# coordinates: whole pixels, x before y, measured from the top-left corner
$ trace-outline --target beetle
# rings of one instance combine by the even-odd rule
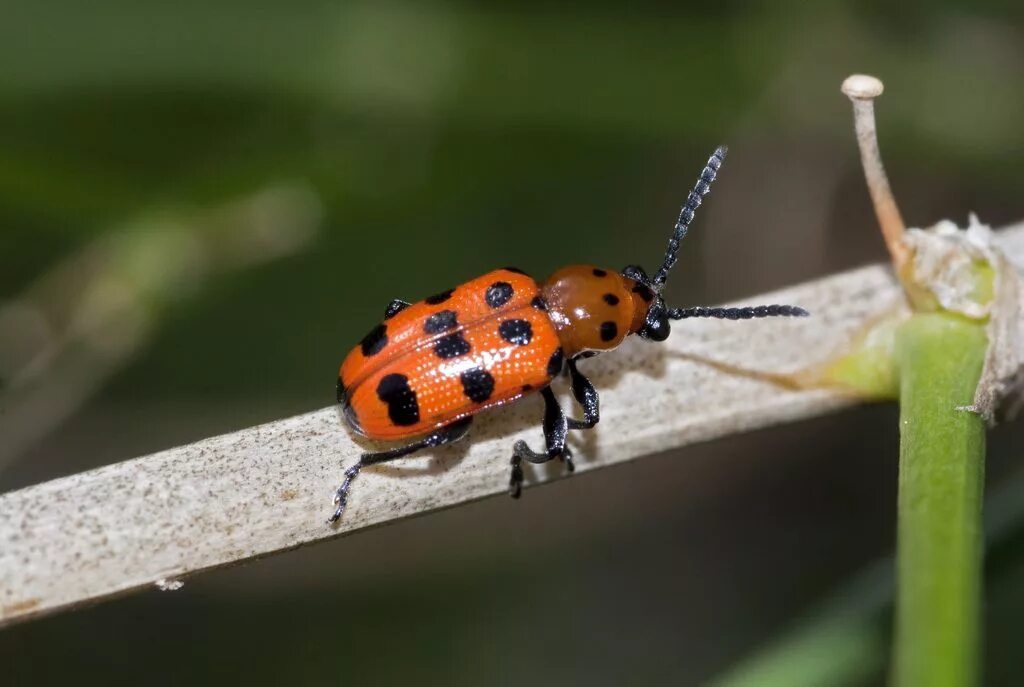
[[[669,272],[676,263],[679,245],[718,172],[728,150],[723,145],[714,151],[681,209],[660,268],[651,276],[635,264],[616,272],[585,264],[561,268],[540,284],[517,268],[498,269],[416,303],[395,299],[385,308],[384,319],[357,344],[340,365],[336,396],[351,429],[368,438],[409,442],[387,451],[363,453],[356,464],[348,468],[334,498],[335,510],[328,522],[337,522],[345,508],[351,486],[362,468],[463,439],[476,414],[538,392],[546,403],[543,420],[545,450],[535,452],[523,440],[513,444],[509,494],[518,499],[523,479],[522,461],[538,464],[560,457],[573,472],[572,454],[566,442],[568,430],[592,429],[600,420],[598,391],[576,366],[579,360],[617,348],[629,334],[660,343],[670,335],[670,321],[698,317],[736,320],[777,316],[807,316],[805,309],[790,305],[669,308],[661,297]],[[566,416],[550,387],[551,381],[567,372],[572,394],[582,410],[582,420]]]

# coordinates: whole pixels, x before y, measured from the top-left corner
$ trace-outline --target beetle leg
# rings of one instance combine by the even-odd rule
[[[420,441],[411,444],[386,451],[362,454],[358,462],[344,472],[344,481],[337,490],[334,499],[335,511],[327,522],[334,523],[340,518],[347,504],[347,500],[352,483],[363,467],[389,461],[407,456],[422,449],[441,446],[457,441],[467,434],[472,418],[468,417],[440,428]]]
[[[540,390],[545,402],[545,413],[543,427],[547,451],[543,453],[534,452],[524,441],[517,441],[513,447],[512,466],[509,490],[511,498],[520,497],[523,478],[521,464],[523,460],[535,464],[541,464],[560,456],[565,461],[570,472],[575,471],[571,452],[566,443],[568,422],[550,387]]]
[[[384,315],[384,319],[389,319],[412,304],[408,302],[400,299],[394,299],[387,307]]]
[[[600,420],[599,395],[592,383],[577,369],[575,360],[570,359],[567,366],[569,372],[572,392],[574,397],[583,410],[584,416],[583,421],[572,418],[567,419],[569,429],[579,430],[593,428]]]
[[[642,267],[635,265],[629,265],[622,270],[621,275],[631,279],[641,284],[647,285],[650,283],[650,279]]]

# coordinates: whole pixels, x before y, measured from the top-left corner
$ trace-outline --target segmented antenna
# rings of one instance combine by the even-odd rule
[[[678,320],[692,318],[713,318],[734,320],[760,318],[777,316],[798,317],[805,317],[810,315],[807,311],[797,306],[787,305],[765,305],[763,306],[726,308],[718,307],[696,307],[667,309],[666,314],[669,319]]]
[[[651,281],[651,287],[660,292],[667,278],[669,272],[676,262],[680,242],[684,238],[693,219],[695,211],[702,204],[702,197],[708,193],[727,152],[727,146],[719,146],[711,156],[681,210],[667,248],[663,263]]]

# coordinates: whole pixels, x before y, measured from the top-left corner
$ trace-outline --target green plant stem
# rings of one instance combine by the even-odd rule
[[[962,408],[972,404],[988,342],[983,326],[945,313],[913,315],[897,332],[896,353],[900,372],[901,434],[898,511],[898,577],[896,631],[893,683],[896,687],[968,687],[978,683],[979,625],[982,542],[981,517],[986,427],[979,416]]]

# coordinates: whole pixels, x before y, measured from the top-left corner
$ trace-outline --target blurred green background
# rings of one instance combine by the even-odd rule
[[[859,171],[848,103],[837,87],[851,71],[878,74],[888,89],[878,105],[881,146],[907,222],[923,226],[945,217],[964,223],[970,210],[997,228],[1024,218],[1024,18],[1018,2],[687,3],[545,3],[242,1],[156,3],[19,1],[4,3],[0,47],[0,490],[4,491],[330,404],[339,360],[396,296],[414,300],[499,265],[514,264],[539,277],[567,262],[655,265],[680,203],[714,145],[729,143],[730,159],[685,244],[668,295],[682,305],[733,299],[886,258]],[[190,580],[180,592],[142,594],[0,633],[0,676],[6,684],[213,684],[704,684],[786,634],[833,593],[846,601],[885,596],[885,580],[848,594],[845,580],[892,550],[897,439],[895,407],[876,406],[669,453],[530,491],[522,503],[490,500]],[[1024,523],[1011,517],[995,543],[988,571],[986,685],[1021,685],[1018,639],[1024,619]],[[840,640],[811,653],[831,666],[830,685],[883,683],[888,629],[883,611],[862,643]],[[992,433],[989,487],[1013,494],[1024,432],[1010,424]],[[786,668],[806,677],[812,668],[796,655]]]

